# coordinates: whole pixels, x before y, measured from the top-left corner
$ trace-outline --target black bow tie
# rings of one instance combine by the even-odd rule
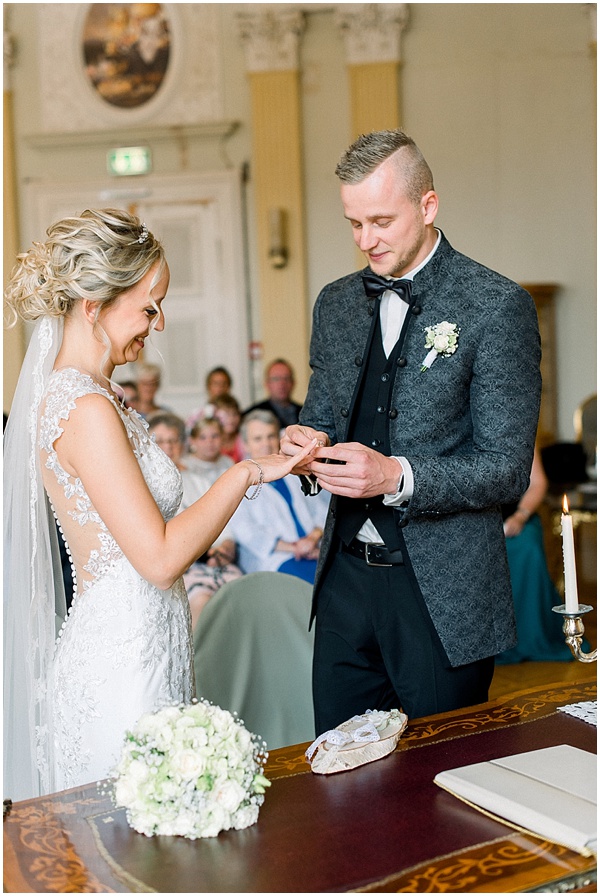
[[[404,279],[390,280],[375,274],[370,271],[362,274],[366,295],[372,298],[382,295],[387,290],[394,291],[400,298],[409,304],[411,297],[412,281]]]

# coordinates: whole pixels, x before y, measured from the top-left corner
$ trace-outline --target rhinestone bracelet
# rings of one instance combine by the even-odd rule
[[[255,485],[254,492],[249,496],[245,493],[244,497],[249,500],[253,500],[257,498],[262,488],[264,481],[264,472],[261,466],[255,461],[249,458],[247,459],[254,464],[258,468],[259,472],[259,477],[258,481]]]

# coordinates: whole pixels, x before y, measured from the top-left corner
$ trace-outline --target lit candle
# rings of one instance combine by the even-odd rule
[[[577,614],[579,610],[577,587],[574,543],[573,526],[573,522],[572,517],[569,512],[569,507],[566,495],[563,496],[563,512],[561,518],[563,552],[564,572],[565,607],[567,613]]]

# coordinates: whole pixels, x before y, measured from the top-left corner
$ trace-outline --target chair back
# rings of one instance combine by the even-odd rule
[[[249,730],[264,738],[269,749],[312,740],[314,736],[314,723],[311,680],[313,635],[308,628],[313,587],[296,577],[273,571],[263,571],[245,575],[221,587],[202,611],[194,632],[194,659],[197,695],[239,715]]]

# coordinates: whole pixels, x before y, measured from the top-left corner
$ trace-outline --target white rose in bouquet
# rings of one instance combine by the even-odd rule
[[[122,754],[113,776],[112,796],[115,805],[126,809],[127,819],[132,828],[146,835],[179,835],[192,839],[217,836],[221,830],[241,829],[255,823],[269,782],[262,773],[267,756],[264,743],[245,729],[241,722],[228,712],[205,701],[197,701],[191,704],[167,708],[143,715],[132,731],[128,732]]]

